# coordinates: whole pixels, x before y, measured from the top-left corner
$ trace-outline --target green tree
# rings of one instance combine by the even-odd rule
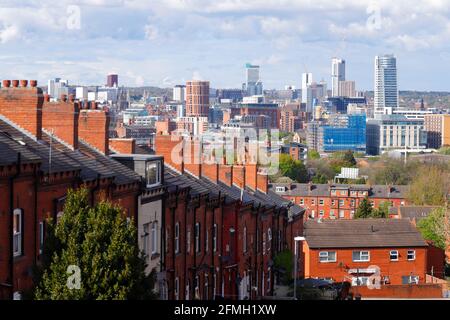
[[[353,153],[351,150],[349,150],[344,152],[343,159],[346,163],[350,164],[350,166],[356,166],[357,163]]]
[[[292,252],[286,249],[276,255],[274,259],[274,265],[276,269],[280,272],[281,276],[281,280],[283,284],[290,284],[292,280],[293,264],[293,256]]]
[[[409,200],[416,205],[444,205],[445,203],[449,187],[450,174],[438,167],[433,165],[434,166],[421,167],[416,173],[407,195]]]
[[[441,148],[437,151],[441,154],[446,155],[450,155],[450,146],[445,146]]]
[[[320,155],[318,151],[313,149],[309,149],[311,150],[308,150],[307,154],[307,158],[310,160],[320,159]]]
[[[153,276],[145,276],[145,262],[137,244],[137,231],[132,219],[128,222],[122,209],[107,202],[102,202],[93,207],[89,206],[87,189],[81,189],[77,191],[69,191],[64,209],[64,213],[56,224],[49,223],[53,234],[50,238],[51,246],[46,248],[45,254],[47,258],[44,263],[39,282],[35,290],[35,299],[68,300],[75,299],[79,300],[140,299],[152,298]],[[70,289],[68,285],[68,270],[69,266],[77,266],[80,271],[80,288]]]
[[[307,182],[308,176],[306,168],[302,161],[298,160],[294,160],[290,155],[285,154],[281,154],[279,159],[279,163],[280,175],[288,177],[297,182]]]
[[[437,208],[432,211],[428,216],[420,220],[417,224],[417,226],[421,233],[423,237],[427,240],[433,241],[434,245],[444,250],[446,249],[446,237],[449,237],[449,225],[448,225],[450,217],[449,211],[444,208]]]
[[[374,209],[372,213],[372,217],[377,218],[388,218],[389,216],[389,211],[390,203],[388,202],[382,202],[377,209]]]
[[[356,219],[364,218],[368,218],[373,216],[373,210],[372,206],[367,197],[365,197],[359,204],[354,217]]]

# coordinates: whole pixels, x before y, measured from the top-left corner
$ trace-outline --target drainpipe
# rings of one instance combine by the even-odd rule
[[[226,202],[226,195],[223,200],[223,204],[221,207],[221,217],[220,236],[220,260],[219,279],[220,287],[219,289],[222,294],[223,278],[223,234],[224,214],[224,206]],[[224,293],[222,297],[223,299],[224,297]]]
[[[213,285],[217,293],[216,283],[214,281],[215,269],[214,265],[215,263],[214,259],[215,257],[214,244],[214,240],[216,243],[216,252],[217,250],[217,238],[218,237],[214,238],[215,234],[215,231],[217,235],[217,229],[218,228],[214,229],[215,221],[215,210],[220,207],[221,197],[221,191],[219,191],[218,200],[218,201],[217,205],[212,208],[212,215],[211,242],[211,263],[212,275],[211,273]],[[214,289],[213,292],[213,301],[215,298],[214,293]]]
[[[37,165],[34,169],[34,220],[34,265],[38,264],[37,263],[37,258],[36,251],[37,244],[38,216],[37,218],[38,212],[37,213],[38,209],[37,210],[38,204],[38,174]]]
[[[255,224],[255,241],[254,251],[255,259],[254,269],[255,287],[259,289],[257,281],[258,279],[257,280],[258,258],[257,260],[258,254],[258,249],[257,251],[258,245],[257,240],[260,240],[257,235],[258,235],[258,221],[261,204],[259,204],[256,215]],[[256,294],[256,296],[258,292],[257,290]]]
[[[9,178],[9,184],[10,200],[9,198],[10,206],[9,204],[10,210],[10,229],[9,233],[10,243],[10,255],[9,259],[10,267],[9,273],[10,273],[11,288],[10,295],[10,299],[13,300],[14,296],[14,257],[13,238],[14,226],[13,228],[14,220],[13,222],[14,216],[14,182],[16,178],[20,175],[21,171],[21,162],[22,164],[21,155],[20,151],[17,155],[16,172],[13,176]]]
[[[194,268],[194,275],[192,289],[192,297],[195,298],[195,285],[199,285],[200,284],[196,282],[194,286],[194,283],[197,276],[197,270],[196,257],[197,253],[196,236],[196,212],[197,210],[200,206],[200,196],[197,204],[193,207],[194,217],[193,224],[194,230],[193,228],[194,238],[194,249],[193,256],[194,264],[193,262]],[[198,233],[199,241],[199,246],[201,243],[201,239],[200,235],[201,233],[199,229],[199,235]],[[199,290],[200,292],[200,287]]]

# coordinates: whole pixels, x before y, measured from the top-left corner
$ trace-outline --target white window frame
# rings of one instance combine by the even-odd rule
[[[215,272],[213,274],[213,299],[214,301],[216,296],[217,280],[217,276]]]
[[[200,280],[198,274],[195,278],[195,287],[194,291],[195,293],[194,297],[196,300],[196,298],[200,299],[200,292],[199,288]]]
[[[177,276],[175,279],[175,286],[174,290],[175,296],[175,300],[179,300],[179,279]]]
[[[339,214],[338,212],[339,218],[345,218],[345,210],[339,210]]]
[[[322,206],[324,205],[324,199],[319,199],[319,205]]]
[[[149,256],[149,251],[150,247],[149,243],[150,233],[149,234],[150,223],[146,223],[142,225],[143,230],[142,237],[142,249],[145,255],[146,260]]]
[[[267,233],[263,232],[263,236],[262,247],[263,255],[267,254],[266,253],[266,234]]]
[[[205,238],[205,252],[208,253],[209,251],[209,233],[207,228],[206,227]]]
[[[195,232],[194,230],[195,238],[195,251],[196,253],[200,253],[201,251],[200,232],[200,223],[197,222],[195,225]]]
[[[352,261],[355,262],[369,262],[370,260],[370,251],[362,250],[360,251],[353,251],[352,254]],[[354,256],[355,253],[359,253],[359,259],[355,259]],[[363,255],[365,258],[367,255],[367,259],[363,259]]]
[[[186,291],[185,294],[185,300],[189,300],[190,290],[190,286],[189,281],[188,279],[185,290]]]
[[[246,253],[247,251],[247,228],[248,227],[244,226],[243,231],[243,253]]]
[[[209,298],[209,287],[208,278],[208,274],[205,274],[204,277],[204,298],[207,299]]]
[[[156,186],[161,184],[161,162],[159,161],[150,161],[146,163],[146,169],[145,167],[146,173],[146,183],[147,187],[151,187]],[[149,180],[148,182],[149,177],[148,176],[149,166],[155,164],[156,164],[156,181],[155,183],[149,184]]]
[[[190,254],[191,244],[191,232],[190,227],[187,228],[186,241],[186,251],[189,255]]]
[[[175,254],[176,254],[180,253],[179,240],[180,232],[179,228],[179,224],[178,221],[175,225],[174,235],[175,243]]]
[[[23,253],[22,243],[23,239],[23,213],[22,209],[14,209],[13,214],[14,223],[13,230],[13,256],[16,257],[21,256]],[[16,220],[16,216],[18,220],[17,222]]]
[[[213,229],[213,252],[216,252],[217,250],[217,224],[214,224]]]
[[[391,250],[390,253],[390,261],[399,261],[399,254],[398,250]],[[397,258],[393,258],[394,255]]]
[[[45,233],[45,223],[46,222],[43,221],[39,222],[39,254],[43,254],[44,247]]]
[[[319,254],[319,262],[322,263],[329,263],[336,262],[337,260],[337,252],[335,251],[320,251]],[[331,259],[330,257],[330,253],[334,253],[334,259]],[[327,260],[322,260],[322,258],[326,259]]]
[[[411,249],[407,251],[407,260],[410,261],[415,261],[416,259],[416,251],[412,249]],[[412,258],[410,258],[410,255],[412,255]]]
[[[151,245],[151,251],[152,255],[157,254],[158,250],[158,225],[157,221],[153,221],[151,228],[151,240],[152,244]]]
[[[299,201],[300,206],[301,205],[304,205],[304,200],[302,197]]]

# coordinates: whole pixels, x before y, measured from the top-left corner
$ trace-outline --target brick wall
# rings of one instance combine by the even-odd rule
[[[370,289],[364,286],[352,287],[350,291],[354,294],[358,293],[363,298],[399,298],[410,299],[441,298],[443,297],[442,286],[438,284],[420,284],[418,285],[387,285],[383,286],[379,289]]]
[[[89,110],[83,109],[80,111],[79,124],[79,139],[83,140],[100,151],[105,154],[109,154],[109,126],[110,118],[108,112],[103,110],[98,109],[94,110],[90,109]]]
[[[267,174],[258,173],[257,176],[257,189],[262,192],[265,193],[269,192],[268,191],[268,178]]]
[[[46,96],[46,100],[43,105],[43,109],[42,124],[43,128],[50,132],[53,131],[54,135],[76,149],[78,148],[78,128],[79,106],[79,102],[69,101],[48,102],[48,96]]]
[[[124,154],[134,154],[135,152],[136,143],[134,139],[120,138],[112,138],[114,139],[109,139],[109,145],[112,150],[119,153]]]
[[[233,184],[240,188],[244,188],[245,184],[245,173],[244,166],[240,165],[234,165],[232,168],[232,180]]]
[[[232,177],[233,173],[232,170],[232,166],[228,165],[224,165],[220,164],[219,167],[219,181],[220,181],[229,186],[233,185],[232,184],[233,179]]]
[[[257,188],[257,177],[258,169],[256,164],[246,164],[245,166],[245,170],[246,186],[252,189],[252,190],[256,190]]]

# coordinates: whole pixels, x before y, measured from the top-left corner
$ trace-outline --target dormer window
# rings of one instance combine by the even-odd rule
[[[276,188],[276,192],[285,192],[286,191],[286,187],[284,186],[277,186]]]
[[[152,161],[154,162],[147,162],[146,167],[146,181],[147,187],[151,187],[159,185],[161,182],[161,162],[157,161]]]

